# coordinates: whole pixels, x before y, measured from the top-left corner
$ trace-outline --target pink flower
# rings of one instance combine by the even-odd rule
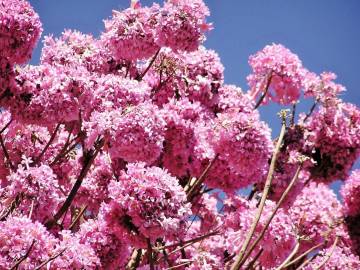
[[[284,260],[295,245],[296,236],[293,230],[293,221],[287,213],[280,208],[266,231],[264,236],[250,257],[249,261],[258,253],[260,248],[264,249],[259,259],[260,265],[268,269],[279,265]],[[240,248],[250,228],[257,210],[257,202],[253,200],[249,202],[239,196],[237,196],[225,201],[224,214],[224,224],[227,250],[232,254],[238,254]],[[275,203],[271,201],[267,201],[254,235],[254,240],[257,237],[274,209]],[[276,245],[276,249],[274,249],[274,245]]]
[[[52,216],[63,198],[59,186],[58,181],[51,168],[45,164],[38,167],[29,167],[25,168],[20,165],[15,173],[11,173],[7,178],[8,185],[1,189],[0,188],[0,193],[7,198],[5,205],[9,204],[16,200],[20,201],[15,213],[31,214],[31,217],[35,220],[43,221]],[[45,204],[48,207],[44,207]]]
[[[49,234],[49,233],[43,225],[37,221],[33,222],[27,217],[20,216],[18,217],[9,217],[4,221],[0,221],[0,269],[9,269],[14,266],[14,262],[24,256],[31,246],[32,245],[31,251],[25,261],[21,265],[21,269],[34,269],[49,258],[56,254],[54,248],[58,241],[55,237]]]
[[[193,51],[197,49],[199,45],[204,39],[203,33],[211,28],[211,26],[205,22],[206,17],[210,15],[208,8],[202,0],[187,1],[185,0],[170,0],[164,3],[164,7],[160,10],[159,21],[156,31],[156,43],[160,46],[170,47],[173,51]]]
[[[103,215],[108,225],[109,229],[115,233],[119,239],[129,239],[134,246],[146,246],[146,238],[150,239],[152,243],[159,237],[164,237],[172,239],[177,235],[181,235],[182,230],[185,229],[186,220],[191,213],[184,190],[178,183],[177,179],[171,176],[165,171],[157,167],[152,167],[146,168],[144,163],[136,163],[127,165],[127,173],[123,172],[119,179],[119,182],[111,181],[109,185],[109,193],[111,200],[109,204],[105,204],[100,210],[101,215]]]
[[[316,163],[311,170],[311,175],[314,180],[330,182],[339,179],[345,179],[352,166],[360,154],[360,111],[354,104],[340,102],[327,106],[323,106],[315,113],[311,117],[304,125],[304,139],[305,143],[303,151],[308,152]]]
[[[222,163],[227,166],[237,177],[233,178],[233,183],[229,182],[221,187],[235,192],[235,188],[243,188],[250,184],[260,181],[266,171],[273,147],[271,139],[270,130],[267,125],[259,120],[259,116],[255,113],[250,114],[238,112],[234,109],[217,115],[213,125],[209,126],[209,141],[215,152],[218,156],[215,166]],[[209,180],[208,184],[213,187],[218,187],[215,179],[222,181],[224,175],[221,171],[227,172],[223,169],[218,171],[219,175],[212,175],[216,171],[211,169],[207,178]]]
[[[106,44],[110,49],[116,60],[123,59],[130,60],[145,59],[154,55],[159,48],[155,41],[155,29],[157,22],[156,15],[159,11],[159,6],[155,4],[150,8],[129,8],[122,11],[113,11],[113,16],[111,20],[105,20],[105,31],[101,37],[102,42]]]
[[[0,3],[1,8],[0,11],[0,58],[6,58],[11,63],[23,64],[30,59],[33,50],[42,32],[42,26],[38,15],[27,1],[21,0],[1,0]]]
[[[250,94],[254,99],[257,97],[262,95],[267,85],[269,85],[270,90],[266,95],[265,100],[264,98],[265,103],[270,100],[285,105],[290,104],[298,100],[300,96],[300,91],[302,87],[302,82],[305,74],[305,70],[302,66],[301,62],[297,55],[293,54],[291,51],[280,44],[267,45],[263,50],[258,52],[254,55],[250,56],[249,63],[253,71],[247,78],[250,88]]]
[[[343,230],[342,227],[338,227],[342,217],[342,207],[335,194],[329,187],[322,183],[310,183],[308,186],[304,187],[299,195],[298,195],[288,211],[289,215],[296,226],[296,230],[299,235],[304,236],[307,240],[302,242],[302,250],[323,242],[325,240],[334,240],[336,234],[338,234]]]
[[[323,103],[327,103],[332,100],[336,98],[341,92],[345,91],[345,87],[340,84],[336,84],[334,81],[337,77],[335,73],[329,72],[322,72],[318,77],[315,73],[307,72],[303,80],[304,92],[305,97],[309,97],[311,96],[317,99]]]
[[[344,210],[347,215],[355,216],[359,214],[360,214],[360,170],[354,170],[351,174],[346,180],[344,184],[341,188],[340,192],[344,201]]]

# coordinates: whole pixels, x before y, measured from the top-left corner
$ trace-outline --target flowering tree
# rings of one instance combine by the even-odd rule
[[[42,31],[40,19],[25,0],[0,0],[0,269],[285,269],[360,269],[360,171],[349,171],[360,154],[360,111],[355,105],[343,102],[338,95],[346,89],[335,82],[336,75],[327,71],[318,75],[307,70],[296,55],[280,44],[271,44],[249,58],[252,73],[248,77],[249,90],[245,92],[238,87],[223,83],[223,67],[216,52],[203,47],[204,34],[213,27],[205,21],[210,12],[202,0],[168,0],[161,6],[142,7],[136,0],[126,10],[114,11],[99,38],[68,29],[59,37],[45,36],[40,64],[36,66],[26,65]],[[257,107],[275,102],[292,109],[280,111],[281,130],[276,138],[271,138],[270,127],[261,121]],[[296,104],[303,98],[314,99],[314,104],[308,113],[296,113]],[[345,181],[342,190],[342,204],[328,185],[338,179]],[[239,194],[239,189],[253,187],[248,197]]]

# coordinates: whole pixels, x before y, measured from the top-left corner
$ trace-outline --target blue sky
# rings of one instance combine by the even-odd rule
[[[347,90],[343,96],[344,100],[360,105],[360,75],[359,71],[360,57],[360,1],[354,0],[291,0],[206,0],[212,14],[208,21],[213,22],[215,29],[209,33],[205,46],[218,52],[225,67],[225,82],[235,84],[247,90],[246,77],[250,71],[247,61],[249,55],[272,43],[281,43],[298,55],[308,69],[318,73],[325,71],[334,71],[338,76],[338,82],[346,86]],[[96,37],[103,29],[103,19],[110,17],[112,9],[128,8],[130,0],[45,0],[31,0],[30,2],[39,14],[43,24],[44,31],[43,35],[52,34],[59,36],[64,29],[76,29],[85,33],[93,33]],[[278,134],[279,122],[275,115],[279,109],[276,105],[261,109],[263,119],[268,122],[273,129],[274,135]],[[31,63],[38,63],[41,45],[40,43],[33,56]],[[306,102],[300,107],[305,110],[310,106],[310,102]],[[154,1],[143,0],[142,5],[148,5]],[[360,169],[360,161],[355,165]]]

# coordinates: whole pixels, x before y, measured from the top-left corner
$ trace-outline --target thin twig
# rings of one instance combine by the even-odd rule
[[[248,251],[244,256],[241,262],[240,266],[242,265],[241,264],[245,263],[246,259],[250,256],[252,251],[254,250],[256,246],[261,240],[265,234],[266,231],[281,205],[294,185],[298,178],[298,177],[303,165],[304,159],[303,159],[298,167],[296,172],[294,176],[285,191],[283,192],[272,213],[264,225],[260,233],[256,239],[251,245]]]
[[[168,249],[174,247],[180,246],[182,244],[195,243],[204,239],[211,236],[215,235],[219,233],[219,231],[214,231],[209,233],[208,233],[204,235],[194,238],[190,240],[184,241],[178,243],[165,246],[162,246],[155,249],[161,250],[164,249]]]
[[[161,48],[159,48],[151,60],[149,64],[142,74],[137,77],[137,80],[141,81],[143,77],[144,77],[155,61],[157,57],[160,52]]]
[[[292,108],[291,118],[290,122],[290,126],[294,126],[295,122],[296,108],[296,104],[298,103],[294,102]]]
[[[318,102],[318,100],[315,100],[315,101],[309,111],[306,115],[303,121],[304,122],[306,122],[309,117],[310,117],[316,107],[316,106]]]
[[[67,155],[70,151],[71,152],[79,143],[75,141],[80,138],[78,137],[77,137],[73,139],[69,143],[68,145],[64,145],[64,146],[57,156],[54,159],[50,164],[50,166],[52,166],[57,162],[63,157]],[[66,148],[72,143],[74,144],[70,146],[68,147],[70,148]]]
[[[247,198],[248,201],[252,200],[252,199],[255,194],[257,190],[257,188],[256,184],[254,184]]]
[[[298,251],[300,246],[300,242],[301,242],[300,238],[298,238],[296,243],[295,246],[292,251],[286,259],[282,262],[280,266],[276,268],[276,270],[280,270],[285,268],[286,266],[295,255]]]
[[[171,248],[176,247],[181,245],[185,245],[180,248],[183,248],[187,246],[189,246],[203,240],[204,239],[211,236],[216,235],[220,232],[218,231],[215,231],[208,233],[204,235],[194,238],[190,240],[180,242],[175,244],[164,246],[162,246],[155,249],[160,250],[162,250]],[[168,254],[172,254],[174,252],[172,252]]]
[[[0,130],[0,134],[1,134],[8,128],[11,123],[12,123],[13,119],[9,119],[11,120]]]
[[[42,151],[39,155],[35,160],[33,163],[34,167],[35,166],[41,161],[41,159],[54,140],[59,129],[61,124],[59,123],[54,130],[48,142]]]
[[[10,269],[10,270],[14,270],[18,268],[21,263],[29,256],[32,249],[36,241],[34,240],[33,240],[30,246],[24,256],[22,256],[19,260],[18,259],[15,263]]]
[[[6,211],[7,212],[3,211],[1,212],[0,221],[5,221],[8,216],[13,212],[20,203],[22,199],[21,197],[21,193],[20,195],[18,194],[12,201]],[[3,213],[4,212],[6,213]]]
[[[252,260],[247,266],[245,270],[249,270],[254,268],[253,267],[255,263],[261,255],[264,250],[265,249],[261,248],[254,258]]]
[[[280,133],[271,161],[270,166],[261,200],[254,220],[250,229],[243,244],[237,257],[234,263],[231,267],[231,270],[236,270],[240,269],[241,264],[243,260],[243,257],[248,246],[255,231],[257,225],[259,221],[264,208],[266,199],[269,192],[272,180],[278,154],[280,150],[285,133],[286,129],[286,115],[285,111],[282,111],[282,125]]]
[[[318,244],[309,249],[291,261],[287,263],[284,267],[286,268],[295,263],[299,261],[318,248],[324,245],[326,243],[324,242],[319,244]]]
[[[204,182],[205,178],[217,159],[218,158],[218,154],[214,157],[215,158],[211,160],[208,165],[200,176],[190,188],[187,192],[187,196],[189,202],[190,201],[193,199],[194,194],[199,186]]]
[[[311,257],[306,259],[300,266],[296,268],[296,270],[300,270],[302,269],[308,264],[316,258],[319,254],[318,253],[316,254],[315,255]]]
[[[33,212],[33,211],[35,200],[35,198],[33,198],[32,201],[29,214],[28,217],[30,220]]]
[[[272,72],[270,72],[266,78],[267,78],[267,82],[265,88],[265,90],[260,98],[256,104],[254,108],[255,111],[261,104],[268,92],[269,88],[272,78]]]
[[[333,254],[339,239],[339,235],[338,237],[337,235],[332,246],[329,252],[325,255],[325,259],[314,269],[316,270],[320,270],[330,259],[332,255]]]
[[[185,266],[194,262],[195,261],[192,260],[188,261],[184,263],[179,264],[165,269],[166,270],[171,270],[179,268],[183,266]]]
[[[35,268],[35,270],[39,270],[50,262],[54,260],[58,257],[62,255],[66,250],[66,248],[64,249],[58,253],[52,256],[45,261],[40,264],[40,265]]]

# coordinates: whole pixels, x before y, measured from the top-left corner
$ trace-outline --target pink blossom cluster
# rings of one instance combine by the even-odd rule
[[[296,198],[288,212],[289,216],[295,223],[296,229],[299,235],[303,237],[304,240],[302,244],[302,248],[310,248],[310,245],[318,244],[326,241],[333,240],[337,234],[341,235],[341,227],[338,227],[338,223],[341,223],[342,215],[342,206],[333,191],[329,187],[322,183],[317,184],[315,183],[310,183],[309,185],[303,188],[301,192]],[[342,237],[346,237],[344,233]]]
[[[332,181],[338,179],[345,179],[348,173],[360,154],[360,110],[354,104],[338,102],[333,105],[326,106],[322,106],[318,111],[313,114],[307,122],[303,123],[305,129],[304,134],[304,150],[309,153],[308,155],[312,157],[316,164],[310,170],[313,179],[321,181]]]
[[[17,77],[16,76],[17,86],[11,89],[11,95],[5,97],[4,105],[10,110],[14,117],[22,122],[44,125],[44,123],[70,122],[79,118],[79,111],[83,100],[86,99],[87,94],[90,90],[88,87],[92,84],[80,69],[69,72],[65,72],[61,70],[48,65],[42,65],[40,66],[28,66],[21,68]]]
[[[259,181],[264,177],[270,156],[273,149],[273,144],[271,140],[270,130],[266,124],[259,120],[259,116],[255,113],[250,114],[239,112],[234,109],[218,114],[216,119],[209,129],[207,138],[212,145],[215,153],[218,155],[215,166],[220,166],[220,168],[215,168],[208,174],[208,185],[214,187],[221,187],[216,183],[220,183],[225,179],[221,171],[226,172],[227,169],[234,176],[229,178],[229,182],[222,183],[221,188],[228,191],[242,188]]]
[[[259,260],[260,264],[266,268],[264,269],[270,269],[280,264],[287,256],[292,249],[296,242],[296,232],[293,230],[294,220],[283,210],[281,208],[271,223],[260,244],[253,253],[254,257],[259,251],[261,247],[263,250],[262,255]],[[250,228],[254,216],[257,209],[255,200],[249,202],[245,199],[241,197],[233,197],[232,199],[225,201],[225,205],[224,210],[225,214],[224,218],[225,236],[227,249],[231,254],[237,252],[242,243],[245,239],[246,233]],[[274,202],[268,201],[265,206],[264,211],[260,219],[259,225],[255,232],[255,238],[261,231],[265,223],[271,214],[274,207]],[[273,249],[275,245],[277,249]]]
[[[1,8],[0,11],[0,59],[5,58],[10,64],[21,64],[27,62],[31,57],[32,52],[42,32],[42,26],[38,15],[27,1],[23,0],[2,0],[0,3]]]
[[[249,57],[249,63],[253,71],[254,72],[247,77],[250,88],[250,94],[255,98],[262,95],[265,88],[270,88],[271,91],[265,96],[265,101],[271,100],[283,104],[291,104],[299,99],[303,80],[306,72],[302,65],[302,63],[297,55],[293,54],[291,51],[280,44],[273,44],[267,46],[262,50]]]
[[[331,99],[333,99],[342,92],[345,91],[345,87],[340,84],[335,83],[334,81],[337,77],[335,73],[329,72],[323,72],[319,76],[312,72],[308,72],[304,78],[303,82],[304,88],[304,94],[306,97],[311,96],[315,97],[316,99],[320,100],[325,103]]]
[[[107,110],[103,112],[95,111],[91,114],[89,121],[84,125],[89,137],[87,144],[91,146],[100,135],[106,138],[110,154],[112,158],[121,158],[128,162],[142,161],[151,164],[157,160],[161,153],[163,147],[165,122],[161,114],[158,113],[158,107],[149,102],[145,102],[135,106],[130,106],[115,110]]]
[[[105,20],[105,31],[101,38],[104,43],[112,52],[116,59],[123,59],[131,61],[139,59],[145,59],[151,57],[159,48],[155,41],[155,28],[157,24],[157,14],[160,8],[158,5],[154,4],[151,8],[129,8],[120,12],[116,11],[113,11],[113,16],[111,20]]]
[[[341,191],[341,195],[344,201],[344,210],[346,214],[346,215],[355,216],[359,214],[360,214],[360,199],[359,195],[360,189],[360,170],[354,170],[351,174],[346,180],[344,185],[342,186]]]
[[[191,1],[181,0],[168,0],[165,4],[159,15],[159,24],[157,27],[157,35],[156,40],[159,45],[169,47],[176,52],[177,51],[195,51],[204,39],[203,33],[211,29],[211,24],[206,23],[206,17],[210,15],[209,9],[202,0],[195,0]]]
[[[98,37],[67,29],[58,37],[51,35],[44,38],[40,65],[20,65],[28,61],[42,30],[39,18],[27,1],[21,0],[0,1],[0,269],[7,269],[144,269],[148,270],[173,269],[215,270],[222,269],[316,269],[360,269],[360,243],[359,170],[351,171],[360,154],[360,109],[355,105],[344,102],[339,95],[346,89],[335,81],[335,73],[324,72],[319,75],[306,69],[298,56],[280,44],[271,44],[249,58],[252,73],[247,77],[250,89],[244,92],[239,86],[224,83],[224,67],[218,54],[204,46],[205,34],[212,26],[206,21],[210,13],[203,0],[169,0],[145,8],[136,0],[127,9],[114,11]],[[304,98],[313,98],[315,104],[307,114],[281,111],[282,134],[278,136],[261,118],[258,107],[274,102],[287,106],[298,102]],[[344,181],[341,202],[329,185],[336,180]]]
[[[0,194],[7,199],[1,202],[3,207],[7,207],[12,203],[18,201],[18,212],[33,217],[33,219],[38,220],[42,222],[53,215],[62,199],[62,195],[59,188],[59,184],[56,176],[48,165],[42,165],[39,167],[30,167],[26,168],[28,165],[25,157],[24,166],[20,165],[16,172],[9,175],[6,180],[9,184],[4,188],[0,189]],[[43,206],[47,204],[47,208]]]
[[[101,215],[103,215],[109,229],[120,239],[126,239],[135,245],[140,247],[144,246],[144,239],[149,239],[153,243],[160,237],[169,237],[170,239],[181,232],[185,227],[185,222],[191,211],[187,202],[185,193],[174,177],[170,175],[165,171],[157,167],[152,167],[146,168],[144,163],[136,163],[127,165],[127,172],[122,174],[119,178],[119,182],[111,181],[108,187],[109,191],[110,203],[102,205]]]
[[[353,254],[349,247],[341,247],[337,246],[333,249],[330,247],[320,251],[320,255],[318,256],[310,263],[304,269],[310,270],[315,269],[323,265],[322,269],[328,270],[337,269],[356,269],[360,268],[359,257]],[[327,259],[325,265],[322,263]],[[327,260],[328,256],[330,258]]]

